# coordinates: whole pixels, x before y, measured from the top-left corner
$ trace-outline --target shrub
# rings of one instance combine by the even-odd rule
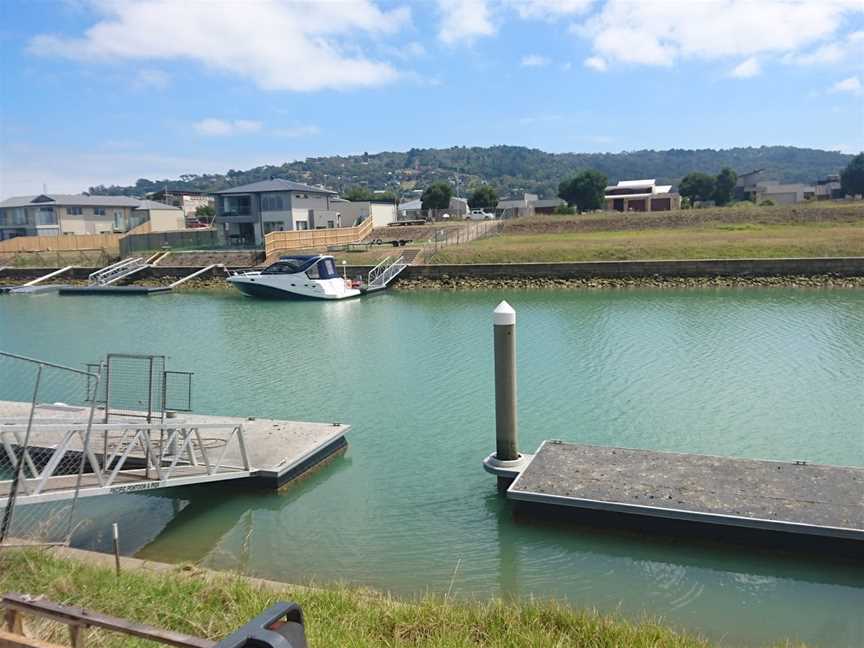
[[[773,200],[769,199],[763,199],[759,204],[759,206],[774,206],[775,204]]]
[[[555,208],[554,213],[562,215],[571,215],[575,214],[575,209],[568,205],[560,205]]]

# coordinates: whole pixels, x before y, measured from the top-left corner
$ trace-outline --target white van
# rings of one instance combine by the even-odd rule
[[[473,209],[466,215],[466,219],[475,220],[486,220],[495,219],[495,214],[486,212],[482,209]]]

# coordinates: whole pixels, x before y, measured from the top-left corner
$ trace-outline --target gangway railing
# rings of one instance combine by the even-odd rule
[[[383,260],[370,271],[367,279],[366,290],[371,291],[385,288],[392,280],[408,266],[404,261],[404,257],[400,256],[399,258],[391,262],[391,257],[387,257]]]
[[[85,497],[234,479],[251,476],[253,470],[247,456],[243,424],[173,422],[169,424],[144,424],[133,421],[90,425],[80,421],[66,422],[34,422],[30,427],[29,443],[25,445],[26,424],[9,424],[0,426],[0,449],[11,462],[12,472],[20,474],[15,504],[21,505]],[[0,508],[9,502],[12,479],[0,480]],[[77,456],[76,469],[69,473],[67,455]]]
[[[149,267],[150,264],[146,261],[139,257],[135,257],[122,260],[92,273],[88,277],[91,286],[106,286],[143,269]]]

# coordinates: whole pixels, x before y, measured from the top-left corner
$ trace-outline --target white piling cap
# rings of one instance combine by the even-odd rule
[[[494,325],[515,325],[516,321],[516,311],[505,301],[503,301],[494,309],[493,320]]]

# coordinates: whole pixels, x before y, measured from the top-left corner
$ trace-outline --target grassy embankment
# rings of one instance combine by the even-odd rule
[[[860,256],[864,254],[864,204],[820,204],[762,207],[734,207],[654,213],[605,213],[568,216],[538,216],[505,222],[500,235],[441,250],[429,259],[428,263],[496,263],[542,261],[599,261],[614,260]]]
[[[636,624],[547,602],[464,602],[445,597],[426,598],[408,603],[369,591],[337,587],[325,589],[285,586],[281,592],[235,576],[219,575],[190,568],[166,572],[124,571],[119,579],[108,569],[34,550],[0,550],[0,590],[43,595],[56,602],[83,606],[97,611],[211,639],[219,639],[276,601],[292,600],[302,604],[306,618],[307,636],[311,646],[326,647],[507,647],[530,646],[684,648],[709,646],[708,642],[673,632],[658,623],[644,622]],[[153,644],[95,630],[87,646],[141,646]],[[63,641],[66,628],[46,622],[30,625],[46,640]]]

